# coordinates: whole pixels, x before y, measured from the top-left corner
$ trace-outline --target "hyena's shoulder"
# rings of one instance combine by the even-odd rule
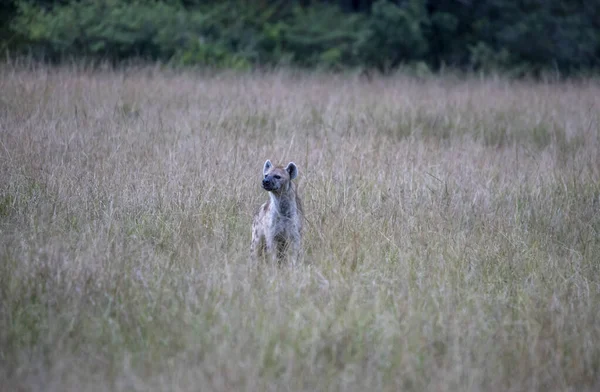
[[[257,225],[262,224],[263,219],[267,214],[270,208],[270,204],[271,202],[269,198],[265,203],[262,204],[256,212],[255,212],[253,221],[253,225]]]

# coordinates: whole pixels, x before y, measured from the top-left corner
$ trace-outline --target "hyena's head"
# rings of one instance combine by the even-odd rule
[[[269,159],[264,163],[263,172],[262,188],[270,192],[279,193],[287,191],[290,186],[290,181],[297,177],[298,173],[297,166],[291,161],[285,168],[281,166],[274,166]]]

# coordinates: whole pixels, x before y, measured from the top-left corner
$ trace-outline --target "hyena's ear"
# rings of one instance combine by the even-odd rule
[[[267,173],[272,166],[273,166],[270,160],[268,158],[264,164],[263,170],[263,174],[267,174]]]
[[[290,162],[287,166],[285,170],[289,173],[290,176],[290,180],[292,180],[297,177],[298,173],[298,169],[294,162]]]

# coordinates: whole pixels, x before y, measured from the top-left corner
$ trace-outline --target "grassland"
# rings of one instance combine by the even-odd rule
[[[0,389],[9,391],[511,391],[600,391],[600,84],[596,81],[541,83],[472,78],[436,77],[423,80],[399,76],[366,80],[351,76],[281,72],[246,74],[176,72],[149,67],[91,71],[75,67],[19,67],[9,63],[0,67]],[[299,165],[299,186],[307,214],[304,263],[296,269],[249,264],[250,223],[253,212],[267,197],[258,185],[265,158],[284,163],[293,160]]]

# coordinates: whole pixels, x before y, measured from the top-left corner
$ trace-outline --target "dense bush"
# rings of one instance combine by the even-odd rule
[[[4,27],[0,31],[0,49],[21,50],[53,60],[82,56],[118,61],[138,57],[186,65],[194,64],[239,68],[261,65],[289,64],[307,67],[338,68],[355,66],[388,70],[403,64],[418,62],[434,69],[444,66],[483,70],[516,69],[534,72],[550,69],[566,72],[595,68],[600,57],[600,3],[591,1],[567,2],[552,0],[546,2],[485,0],[474,2],[459,2],[450,0],[354,1],[292,1],[108,0],[14,0],[1,8]]]
[[[367,26],[366,33],[368,39],[360,46],[365,64],[384,69],[394,68],[403,62],[421,59],[428,52],[428,44],[423,33],[423,26],[428,25],[428,18],[422,0],[411,1],[399,6],[387,1],[378,1],[373,6],[372,13]]]

